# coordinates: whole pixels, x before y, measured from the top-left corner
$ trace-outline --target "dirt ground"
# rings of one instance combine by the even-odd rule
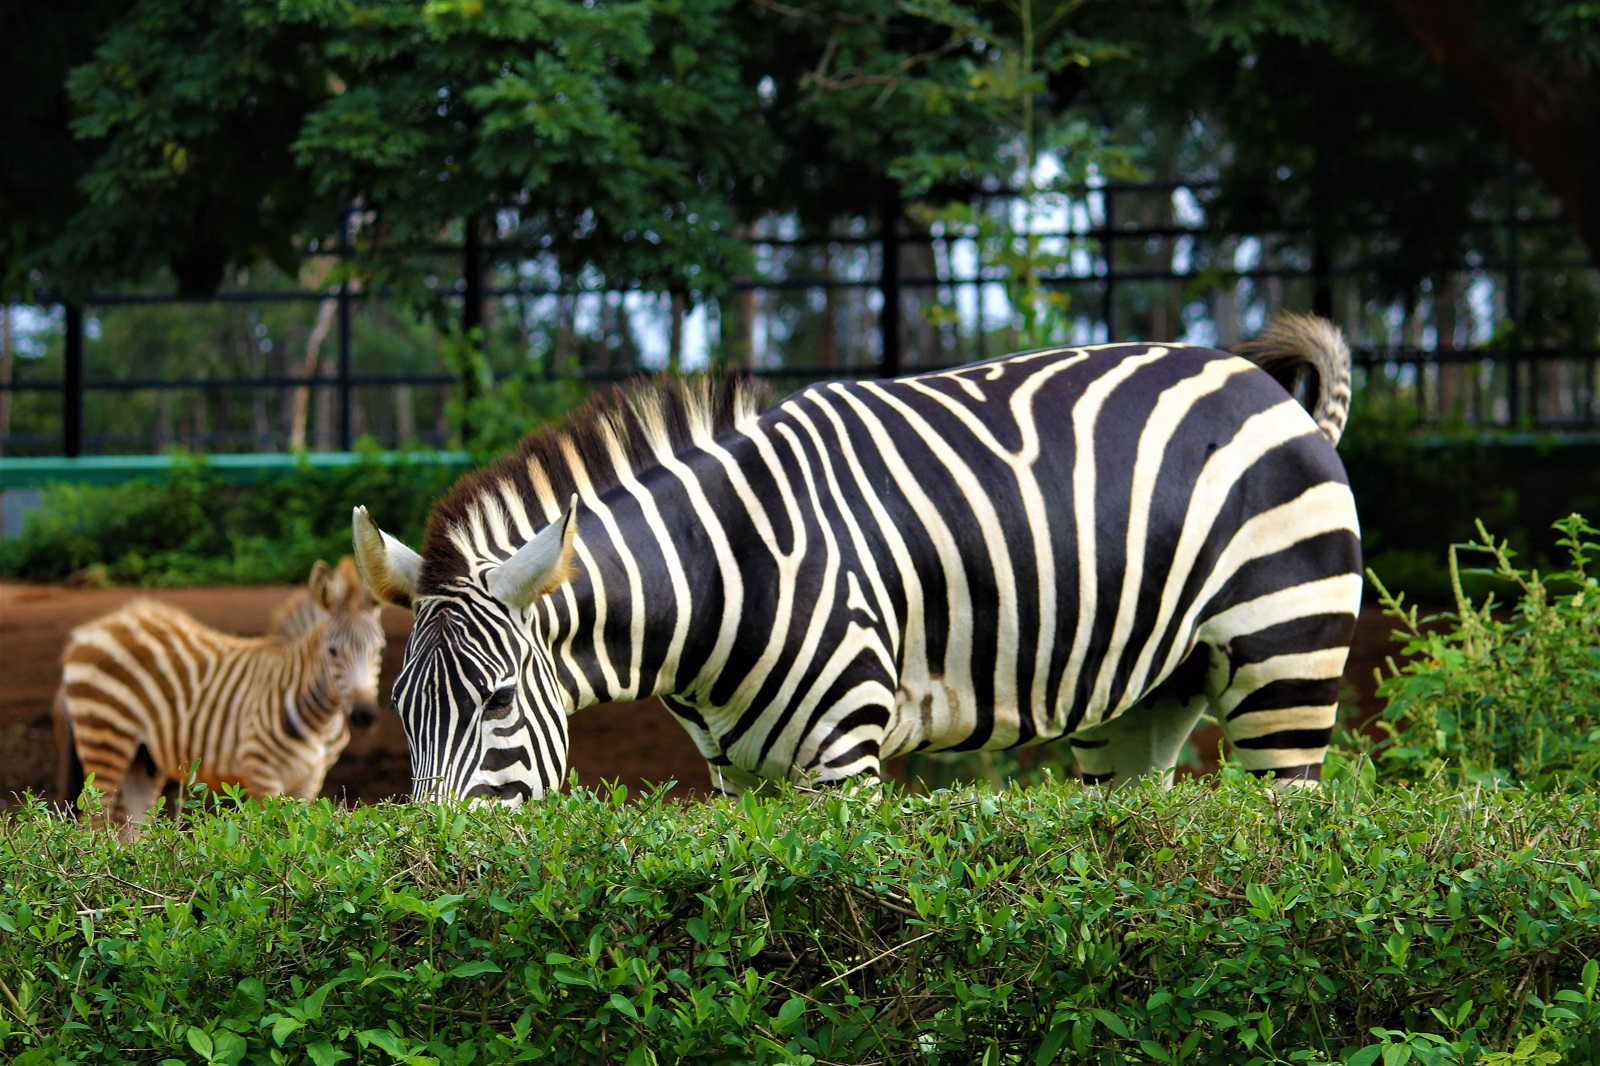
[[[0,809],[25,790],[57,799],[58,754],[50,708],[59,678],[59,654],[70,629],[145,593],[132,589],[87,590],[0,583]],[[674,795],[692,795],[706,790],[708,771],[691,741],[658,701],[605,705],[582,711],[571,720],[571,764],[585,784],[617,780],[635,791],[647,784],[675,781]],[[372,802],[409,795],[409,766],[406,744],[398,718],[390,712],[369,732],[355,736],[325,782],[324,795],[353,802]],[[157,595],[211,626],[248,636],[263,633],[272,609],[294,590],[287,587],[233,587],[163,591]],[[1361,698],[1363,719],[1377,711],[1372,671],[1392,649],[1388,622],[1370,608],[1361,618],[1346,678]],[[411,620],[408,613],[385,608],[384,622],[389,638],[381,683],[385,699],[400,663]],[[1195,739],[1199,752],[1216,751],[1216,735],[1203,733]]]

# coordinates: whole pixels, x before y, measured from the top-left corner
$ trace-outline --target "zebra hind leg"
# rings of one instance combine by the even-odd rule
[[[1068,737],[1084,784],[1121,784],[1154,771],[1161,774],[1162,785],[1170,787],[1181,748],[1210,703],[1208,695],[1209,649],[1199,646],[1176,672],[1138,703],[1117,716]]]
[[[167,778],[157,767],[146,748],[141,745],[123,777],[120,790],[120,806],[122,816],[125,820],[124,837],[137,834],[137,827],[143,824],[150,809],[154,807],[164,788]]]
[[[1327,615],[1271,628],[1230,641],[1228,656],[1231,674],[1218,699],[1218,715],[1233,763],[1259,776],[1273,776],[1289,784],[1314,785],[1321,780],[1322,763],[1338,716],[1338,699],[1354,626],[1354,615]]]

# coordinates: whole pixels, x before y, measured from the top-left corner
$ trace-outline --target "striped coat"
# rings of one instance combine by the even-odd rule
[[[394,698],[410,737],[417,794],[523,799],[559,786],[566,765],[566,715],[594,702],[661,695],[694,738],[720,787],[732,792],[775,777],[817,783],[878,774],[883,760],[907,751],[1005,748],[1067,737],[1089,782],[1170,770],[1198,715],[1211,708],[1245,768],[1289,778],[1315,779],[1335,717],[1338,687],[1360,597],[1358,530],[1352,499],[1334,448],[1349,406],[1349,354],[1336,330],[1314,319],[1281,319],[1260,343],[1256,365],[1222,351],[1172,345],[1130,344],[1033,352],[896,380],[816,384],[763,412],[737,384],[651,388],[577,414],[461,484],[437,507],[421,554],[392,539],[358,508],[353,522],[358,560],[375,593],[417,613]],[[1310,414],[1281,385],[1310,370],[1319,389]]]
[[[385,638],[375,605],[348,558],[335,570],[319,562],[312,572],[307,593],[311,611],[301,610],[295,637],[240,638],[209,628],[175,607],[144,598],[72,631],[62,654],[63,678],[56,707],[67,736],[62,789],[69,798],[77,794],[87,773],[127,820],[139,822],[169,780],[185,781],[197,761],[196,780],[213,788],[238,783],[255,795],[317,796],[326,773],[349,741],[348,718],[358,715],[370,721],[376,709],[378,675]]]

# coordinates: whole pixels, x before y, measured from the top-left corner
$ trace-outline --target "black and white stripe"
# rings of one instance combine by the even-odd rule
[[[306,593],[297,593],[274,616],[274,636],[244,639],[209,628],[178,608],[152,600],[139,600],[72,631],[62,654],[63,678],[56,705],[70,740],[64,754],[62,790],[69,800],[79,792],[86,774],[121,818],[138,823],[170,780],[184,781],[198,760],[197,780],[213,788],[238,783],[255,795],[317,796],[327,772],[349,741],[349,721],[370,722],[376,712],[377,686],[385,638],[375,602],[362,586],[352,560],[346,558],[336,570],[316,563]]]
[[[760,413],[738,386],[689,382],[651,389],[584,411],[461,484],[436,510],[420,557],[355,513],[357,558],[375,592],[418,613],[395,697],[411,742],[419,796],[537,797],[560,783],[566,768],[566,714],[600,701],[663,695],[729,792],[771,777],[822,783],[878,773],[883,759],[912,750],[994,749],[1069,737],[1088,781],[1171,769],[1200,712],[1213,707],[1240,765],[1293,779],[1318,776],[1361,592],[1356,515],[1335,446],[1349,402],[1349,353],[1334,328],[1310,319],[1279,321],[1257,346],[1263,368],[1221,350],[1134,343],[1042,351],[888,381],[819,383]],[[1318,375],[1318,398],[1311,416],[1280,386],[1307,365]]]

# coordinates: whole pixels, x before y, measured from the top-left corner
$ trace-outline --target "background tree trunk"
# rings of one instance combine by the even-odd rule
[[[1465,85],[1487,108],[1564,205],[1568,219],[1583,240],[1592,261],[1600,264],[1600,77],[1566,57],[1544,57],[1514,52],[1509,42],[1485,22],[1485,4],[1446,0],[1388,0],[1388,5],[1444,70]]]

